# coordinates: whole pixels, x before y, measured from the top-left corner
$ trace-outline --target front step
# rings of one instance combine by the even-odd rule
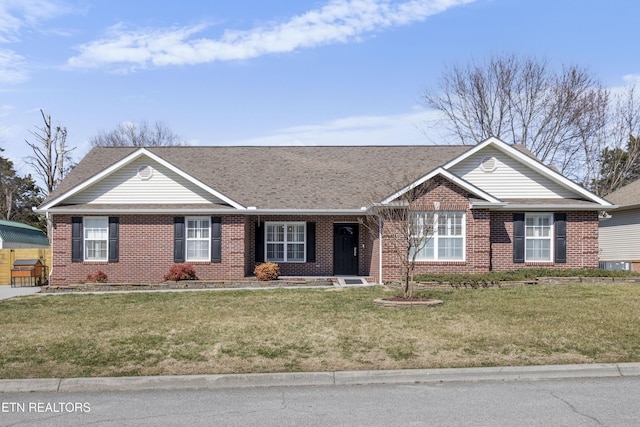
[[[364,277],[337,277],[337,286],[368,286],[370,285]]]

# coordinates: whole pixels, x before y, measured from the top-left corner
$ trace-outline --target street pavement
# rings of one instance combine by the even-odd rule
[[[479,427],[600,426],[635,427],[640,426],[640,406],[636,403],[640,392],[640,376],[618,377],[505,381],[478,381],[408,384],[343,385],[279,387],[245,387],[210,389],[68,392],[0,393],[0,426],[62,427],[79,426],[191,426],[267,427],[302,426],[308,427],[467,426]]]

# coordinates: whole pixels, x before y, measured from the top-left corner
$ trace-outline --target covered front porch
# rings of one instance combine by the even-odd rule
[[[354,284],[359,280],[368,283],[377,282],[377,265],[378,255],[377,242],[363,223],[365,216],[331,215],[258,215],[245,217],[245,277],[253,277],[256,265],[266,262],[273,262],[279,265],[281,277],[294,281],[300,279],[321,278],[331,279],[332,283]]]

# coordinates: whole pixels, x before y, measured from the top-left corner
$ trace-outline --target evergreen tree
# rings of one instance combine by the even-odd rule
[[[43,216],[33,212],[32,208],[39,205],[43,200],[40,190],[31,176],[22,177],[18,176],[14,168],[13,162],[4,157],[0,157],[0,219],[16,221],[21,222],[46,231],[46,223]],[[5,151],[1,147],[0,152]]]

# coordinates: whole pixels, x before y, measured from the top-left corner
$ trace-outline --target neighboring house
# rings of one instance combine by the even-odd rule
[[[599,257],[603,267],[609,269],[640,271],[640,180],[637,180],[606,196],[607,199],[618,206],[615,210],[611,212],[610,217],[602,220],[599,226],[599,240],[600,250]]]
[[[423,211],[417,217],[435,217],[438,225],[428,246],[420,251],[416,272],[481,272],[539,266],[554,268],[598,268],[598,213],[614,206],[539,162],[525,150],[492,138],[474,146],[389,146],[205,147],[93,148],[37,210],[48,215],[53,224],[51,285],[73,284],[102,269],[113,282],[160,282],[174,263],[187,262],[193,265],[200,279],[227,279],[251,277],[255,266],[265,260],[278,262],[283,276],[366,276],[378,282],[396,278],[399,270],[387,228],[382,224],[379,234],[369,233],[361,223],[380,206],[393,205],[410,186],[429,185],[429,190],[419,201]]]
[[[5,220],[0,220],[0,249],[44,248],[49,248],[49,242],[45,233],[39,229],[22,223]]]
[[[0,220],[0,284],[8,284],[12,283],[12,269],[16,266],[16,262],[21,262],[25,260],[42,263],[46,266],[50,259],[50,251],[49,241],[45,233],[39,229],[22,223],[5,220]]]

